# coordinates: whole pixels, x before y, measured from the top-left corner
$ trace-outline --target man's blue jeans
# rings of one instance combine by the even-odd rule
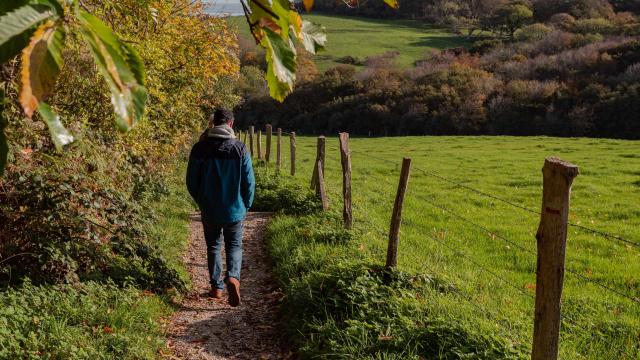
[[[221,253],[223,238],[224,240],[226,259],[226,270],[224,281],[230,277],[240,280],[243,251],[243,221],[227,224],[216,224],[203,220],[204,233],[207,246],[208,267],[211,286],[222,290],[224,289],[224,282],[221,278],[222,268],[222,260]]]

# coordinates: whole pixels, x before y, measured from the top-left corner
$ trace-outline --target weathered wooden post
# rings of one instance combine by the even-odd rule
[[[258,159],[263,159],[262,144],[262,132],[263,131],[259,130],[257,136],[257,151]]]
[[[326,138],[323,136],[319,136],[317,139],[317,151],[316,164],[320,163],[324,175],[325,165],[324,167],[325,157],[325,152]],[[318,189],[318,175],[317,166],[314,166],[314,169],[311,181],[311,189]]]
[[[316,162],[316,170],[318,175],[318,179],[317,194],[321,200],[322,206],[323,211],[328,211],[329,205],[325,187],[324,174],[321,162]]]
[[[290,156],[291,176],[295,176],[296,172],[296,134],[295,132],[291,132],[290,137]]]
[[[351,173],[352,169],[349,145],[349,133],[340,133],[339,137],[342,168],[343,172],[343,199],[344,203],[343,212],[344,225],[346,229],[351,229],[353,225],[352,204],[351,181]]]
[[[547,158],[543,168],[543,193],[541,217],[540,224],[536,235],[538,252],[537,261],[534,336],[533,343],[532,360],[554,360],[558,359],[560,325],[561,321],[561,297],[563,288],[565,255],[567,234],[567,226],[572,182],[579,173],[579,167],[556,158]]]
[[[254,156],[254,143],[253,138],[254,140],[254,126],[250,126],[249,131],[249,136],[250,152],[252,159]]]
[[[411,158],[403,158],[402,167],[399,184],[392,214],[391,221],[387,254],[386,267],[389,268],[393,268],[397,267],[398,247],[403,205],[406,192],[408,186],[408,182],[410,174],[411,162]]]
[[[271,148],[272,129],[272,125],[268,123],[265,127],[266,133],[266,142],[265,159],[267,163],[270,162]]]
[[[277,145],[276,164],[276,168],[279,173],[281,166],[281,160],[282,134],[282,129],[278,127],[277,132]]]

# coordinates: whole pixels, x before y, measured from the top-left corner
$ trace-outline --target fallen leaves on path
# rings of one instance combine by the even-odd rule
[[[206,247],[199,216],[192,216],[190,246],[184,260],[192,277],[193,291],[185,297],[180,308],[173,317],[170,325],[168,346],[173,353],[165,358],[216,360],[229,359],[290,359],[294,357],[286,346],[282,324],[277,320],[282,295],[271,275],[268,258],[263,237],[266,224],[270,215],[265,213],[250,213],[245,224],[244,247],[244,256],[241,287],[242,303],[240,307],[232,308],[227,305],[226,291],[223,299],[214,299],[207,296],[209,288],[207,270]]]

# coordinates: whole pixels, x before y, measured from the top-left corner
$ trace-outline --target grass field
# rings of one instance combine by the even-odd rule
[[[542,177],[541,170],[545,157],[558,156],[580,166],[581,173],[574,182],[570,221],[640,242],[640,142],[585,139],[490,137],[407,137],[400,138],[352,139],[354,205],[357,231],[363,234],[353,246],[376,263],[383,264],[386,250],[386,237],[403,155],[413,158],[413,169],[406,201],[400,243],[399,268],[410,272],[434,274],[455,284],[469,299],[451,296],[428,300],[435,302],[442,313],[454,318],[464,317],[474,322],[494,323],[493,331],[526,346],[531,342],[535,291],[536,245],[535,234],[539,220],[537,215],[473,193],[424,174],[420,170],[433,172],[536,211],[540,208]],[[563,298],[563,316],[566,320],[562,327],[561,359],[621,359],[617,349],[626,349],[632,352],[626,359],[637,359],[640,330],[640,305],[580,279],[575,274],[566,274]],[[640,297],[640,249],[614,240],[602,238],[572,226],[569,230],[566,266],[577,273],[636,298]],[[328,138],[326,176],[333,209],[341,209],[341,174],[337,138]],[[309,182],[315,152],[315,138],[298,137],[298,182]],[[514,242],[517,246],[506,242],[435,207],[431,203],[444,207]],[[284,163],[288,165],[288,151],[284,151]],[[518,245],[535,253],[520,251]]]
[[[409,67],[417,60],[421,59],[429,49],[443,49],[457,47],[469,46],[471,42],[465,38],[452,33],[445,29],[436,27],[416,21],[404,20],[388,20],[348,17],[342,17],[314,14],[304,15],[304,18],[326,26],[328,34],[328,43],[326,51],[316,55],[316,63],[320,71],[338,65],[336,60],[347,55],[363,59],[369,56],[379,55],[389,51],[396,51],[401,52],[396,62],[403,67]],[[251,37],[244,17],[233,17],[229,20],[237,26],[240,33],[247,38]]]

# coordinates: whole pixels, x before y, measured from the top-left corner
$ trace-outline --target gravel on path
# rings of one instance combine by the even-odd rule
[[[292,359],[295,355],[287,348],[283,327],[278,317],[282,295],[271,274],[269,260],[264,240],[264,232],[271,213],[250,213],[245,221],[244,248],[244,256],[242,269],[241,294],[242,304],[234,309],[227,304],[227,293],[219,300],[208,297],[209,285],[208,277],[205,240],[199,214],[192,215],[190,227],[191,232],[189,249],[185,255],[185,260],[192,279],[193,289],[183,300],[181,306],[172,318],[169,330],[169,345],[175,357],[182,359],[210,360],[231,359]]]

